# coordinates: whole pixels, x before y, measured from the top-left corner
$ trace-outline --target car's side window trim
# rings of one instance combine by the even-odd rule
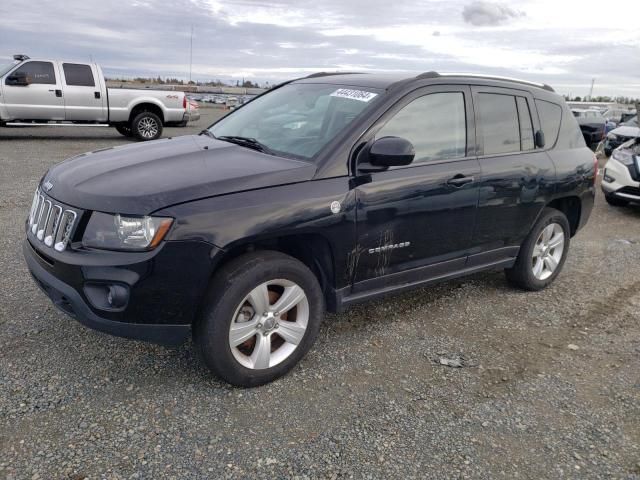
[[[489,154],[484,154],[484,145],[482,133],[482,122],[480,116],[478,94],[483,93],[510,95],[514,97],[524,97],[527,101],[529,106],[534,134],[540,129],[540,121],[538,117],[537,108],[533,108],[534,104],[534,96],[527,90],[479,85],[472,85],[471,88],[475,115],[475,119],[478,155],[477,159],[489,158],[493,158],[541,152],[547,150],[547,148],[542,149],[537,147],[532,150],[503,153]]]
[[[56,63],[49,61],[33,60],[23,62],[18,65],[6,75],[5,80],[5,85],[12,86],[8,81],[9,77],[13,75],[20,70],[30,64],[42,63],[50,65],[54,76],[53,83],[47,82],[48,83],[36,82],[32,82],[29,84],[38,85],[57,85],[59,82],[59,72],[56,71]]]
[[[464,101],[466,135],[465,156],[457,158],[450,158],[414,163],[404,166],[394,167],[385,171],[416,168],[434,165],[458,162],[476,158],[477,142],[475,126],[475,120],[470,87],[463,84],[452,84],[448,85],[437,85],[420,87],[407,93],[391,105],[375,119],[363,134],[353,144],[350,155],[350,176],[357,175],[357,156],[363,145],[371,141],[382,127],[396,114],[413,101],[426,95],[438,93],[462,93]]]

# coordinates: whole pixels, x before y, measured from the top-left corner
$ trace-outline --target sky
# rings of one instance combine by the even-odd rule
[[[189,79],[191,27],[193,31],[192,79],[197,80],[248,80],[274,83],[320,71],[406,72],[466,72],[508,76],[551,84],[560,93],[585,96],[595,78],[594,95],[620,95],[640,97],[640,0],[526,0],[515,2],[498,2],[479,0],[318,0],[308,1],[268,0],[67,0],[59,1],[25,0],[0,0],[0,64],[7,62],[15,52],[33,57],[99,62],[108,76],[167,76]]]

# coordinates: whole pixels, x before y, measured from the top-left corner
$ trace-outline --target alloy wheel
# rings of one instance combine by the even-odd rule
[[[138,133],[145,138],[152,138],[156,136],[158,132],[158,125],[155,119],[148,117],[144,117],[138,124]]]
[[[229,345],[236,360],[245,367],[251,369],[266,369],[275,366],[288,358],[301,342],[305,334],[309,319],[309,304],[304,290],[294,282],[283,279],[275,279],[263,283],[252,289],[235,311],[229,330]]]
[[[551,223],[543,229],[535,243],[532,256],[532,270],[534,277],[540,280],[545,280],[551,276],[558,267],[563,255],[565,240],[564,232],[561,226],[557,223]]]

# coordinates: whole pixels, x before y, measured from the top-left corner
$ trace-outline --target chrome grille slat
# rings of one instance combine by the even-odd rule
[[[44,238],[44,233],[46,226],[47,222],[49,221],[52,204],[51,200],[45,200],[43,206],[38,223],[36,236],[41,242]]]
[[[29,215],[29,220],[28,228],[35,237],[47,247],[53,248],[57,251],[62,251],[66,249],[70,241],[77,218],[77,212],[60,204],[49,198],[44,196],[40,190],[36,190]]]

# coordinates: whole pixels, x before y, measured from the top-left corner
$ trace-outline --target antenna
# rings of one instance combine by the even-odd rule
[[[193,24],[191,25],[190,46],[190,54],[189,75],[189,83],[191,83],[192,79],[192,68],[193,48]]]

